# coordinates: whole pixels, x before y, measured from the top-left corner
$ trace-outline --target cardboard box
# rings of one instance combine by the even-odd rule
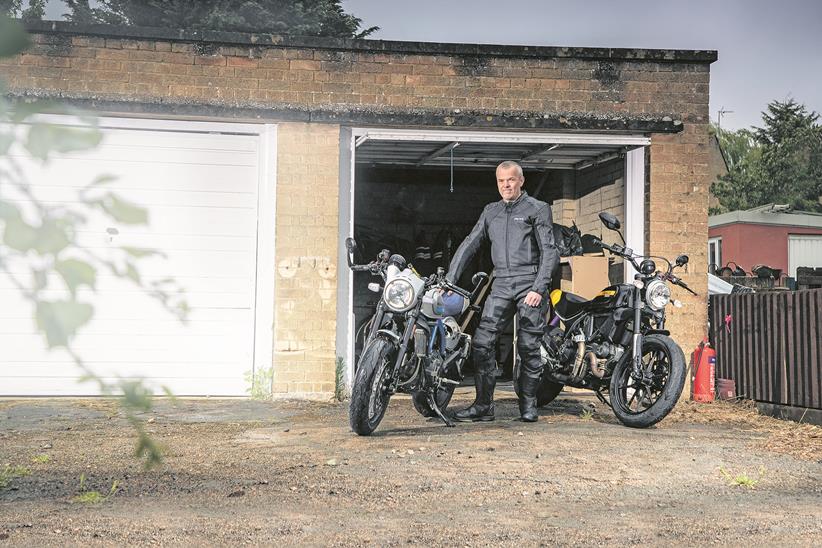
[[[560,287],[562,291],[569,292],[589,300],[594,298],[597,294],[610,285],[608,274],[609,266],[608,257],[602,256],[573,256],[560,258],[560,272],[561,276]]]

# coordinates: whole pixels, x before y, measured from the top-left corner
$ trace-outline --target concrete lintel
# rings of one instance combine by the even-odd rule
[[[57,101],[106,115],[160,115],[173,118],[242,120],[255,122],[308,122],[381,127],[420,127],[501,129],[568,130],[587,132],[661,133],[677,133],[683,129],[683,123],[670,114],[648,115],[632,115],[616,114],[610,116],[581,113],[572,114],[523,112],[480,112],[419,109],[415,108],[391,110],[365,107],[361,105],[336,105],[332,107],[307,108],[301,105],[279,104],[242,104],[234,105],[213,103],[160,100],[126,100],[115,97],[88,97],[44,90],[36,91],[13,91],[7,97],[13,101],[50,100]]]

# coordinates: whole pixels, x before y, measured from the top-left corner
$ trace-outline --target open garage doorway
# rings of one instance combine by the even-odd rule
[[[362,261],[372,260],[382,248],[403,255],[425,276],[440,267],[447,268],[454,251],[476,222],[485,204],[499,200],[495,180],[495,167],[504,160],[516,160],[522,165],[526,181],[524,191],[551,205],[555,223],[569,227],[575,224],[582,235],[589,234],[611,241],[612,237],[604,233],[597,214],[607,210],[623,220],[628,245],[640,253],[644,247],[644,147],[651,143],[649,137],[633,135],[562,133],[494,132],[357,128],[343,131],[340,201],[340,266],[345,264],[344,238],[352,236],[358,241]],[[352,378],[359,349],[357,333],[370,317],[380,296],[366,288],[371,279],[367,272],[339,276],[337,354],[345,357],[349,384]],[[585,295],[585,283],[600,290],[609,283],[620,283],[627,274],[627,267],[599,253],[563,258],[554,286]],[[480,252],[460,284],[467,288],[472,272],[493,269],[487,252]],[[499,358],[502,364],[510,353],[502,340]]]

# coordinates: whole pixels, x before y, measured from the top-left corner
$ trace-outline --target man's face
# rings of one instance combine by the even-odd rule
[[[520,196],[522,187],[524,183],[524,177],[520,176],[516,167],[513,166],[508,168],[497,168],[496,175],[498,190],[503,200],[508,201],[516,200]]]

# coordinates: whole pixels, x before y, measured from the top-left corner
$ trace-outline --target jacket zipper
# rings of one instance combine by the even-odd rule
[[[508,237],[510,221],[510,215],[512,207],[508,207],[506,203],[507,215],[505,237],[506,261],[506,268],[510,269],[509,244],[509,239]]]

